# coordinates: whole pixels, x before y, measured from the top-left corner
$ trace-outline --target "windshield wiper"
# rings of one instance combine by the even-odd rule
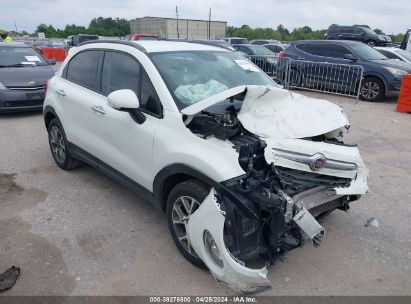
[[[0,68],[11,67],[21,67],[32,66],[36,66],[36,64],[25,64],[17,63],[19,64],[5,65],[0,65]]]

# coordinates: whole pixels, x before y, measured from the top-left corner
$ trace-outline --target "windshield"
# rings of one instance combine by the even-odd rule
[[[158,38],[157,37],[149,36],[141,36],[137,39],[142,40],[156,40],[157,42]]]
[[[364,27],[360,27],[360,29],[364,30],[367,34],[372,35],[377,35],[375,32],[368,28]]]
[[[395,50],[395,54],[396,53],[405,58],[406,60],[411,62],[411,52],[405,51],[401,49],[397,49],[399,50]]]
[[[274,81],[250,62],[243,57],[233,52],[205,51],[184,51],[180,52],[170,52],[154,53],[149,56],[163,78],[168,88],[175,100],[177,107],[181,110],[206,98],[228,89],[243,85],[262,85],[277,86]]]
[[[373,48],[365,44],[361,43],[354,43],[356,44],[351,44],[350,47],[358,57],[364,60],[387,60],[388,58]]]
[[[248,46],[250,50],[251,50],[254,55],[258,55],[262,56],[267,55],[274,55],[273,52],[272,52],[266,48],[261,46],[250,46],[252,45]]]
[[[53,47],[65,47],[65,43],[62,41],[52,41],[51,44]]]
[[[45,59],[40,56],[36,51],[31,48],[17,47],[2,47],[0,50],[0,67],[15,66],[23,66],[36,65],[41,66],[48,65]]]

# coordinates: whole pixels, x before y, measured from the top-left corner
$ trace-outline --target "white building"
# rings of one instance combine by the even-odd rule
[[[132,34],[144,33],[145,34],[159,34],[163,38],[175,39],[176,38],[191,40],[196,39],[220,39],[225,37],[227,22],[223,21],[194,20],[190,19],[178,19],[178,24],[176,18],[148,17],[136,18],[130,22],[130,29]]]

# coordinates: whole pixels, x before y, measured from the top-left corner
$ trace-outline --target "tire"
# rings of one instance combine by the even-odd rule
[[[367,43],[368,45],[373,47],[376,46],[377,42],[376,44],[376,41],[372,40],[368,40]]]
[[[51,153],[56,164],[61,168],[65,170],[70,170],[75,168],[80,165],[80,161],[76,160],[77,159],[72,158],[69,152],[68,145],[65,133],[60,121],[56,117],[49,122],[48,129],[48,137],[50,149]]]
[[[382,81],[379,79],[375,77],[367,77],[369,78],[365,78],[361,84],[360,93],[360,99],[366,101],[373,102],[379,100],[381,100],[385,95],[385,87]]]
[[[188,242],[186,231],[186,224],[189,217],[200,205],[202,203],[209,193],[209,188],[204,184],[196,180],[188,180],[176,185],[171,191],[168,197],[167,202],[166,212],[169,229],[176,246],[182,255],[191,263],[197,267],[204,269],[208,269],[204,263],[197,255]],[[191,212],[184,208],[182,198],[184,198],[185,203],[191,206]],[[177,215],[177,210],[186,217],[184,221],[181,221],[181,215]]]

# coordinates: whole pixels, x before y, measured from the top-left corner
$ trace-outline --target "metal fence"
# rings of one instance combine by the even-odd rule
[[[358,99],[364,70],[362,66],[357,65],[315,62],[303,60],[294,60],[287,58],[280,58],[272,56],[249,56],[249,60],[251,61],[276,81],[281,84],[287,89],[293,89],[297,88],[307,90],[316,91],[352,97]]]

